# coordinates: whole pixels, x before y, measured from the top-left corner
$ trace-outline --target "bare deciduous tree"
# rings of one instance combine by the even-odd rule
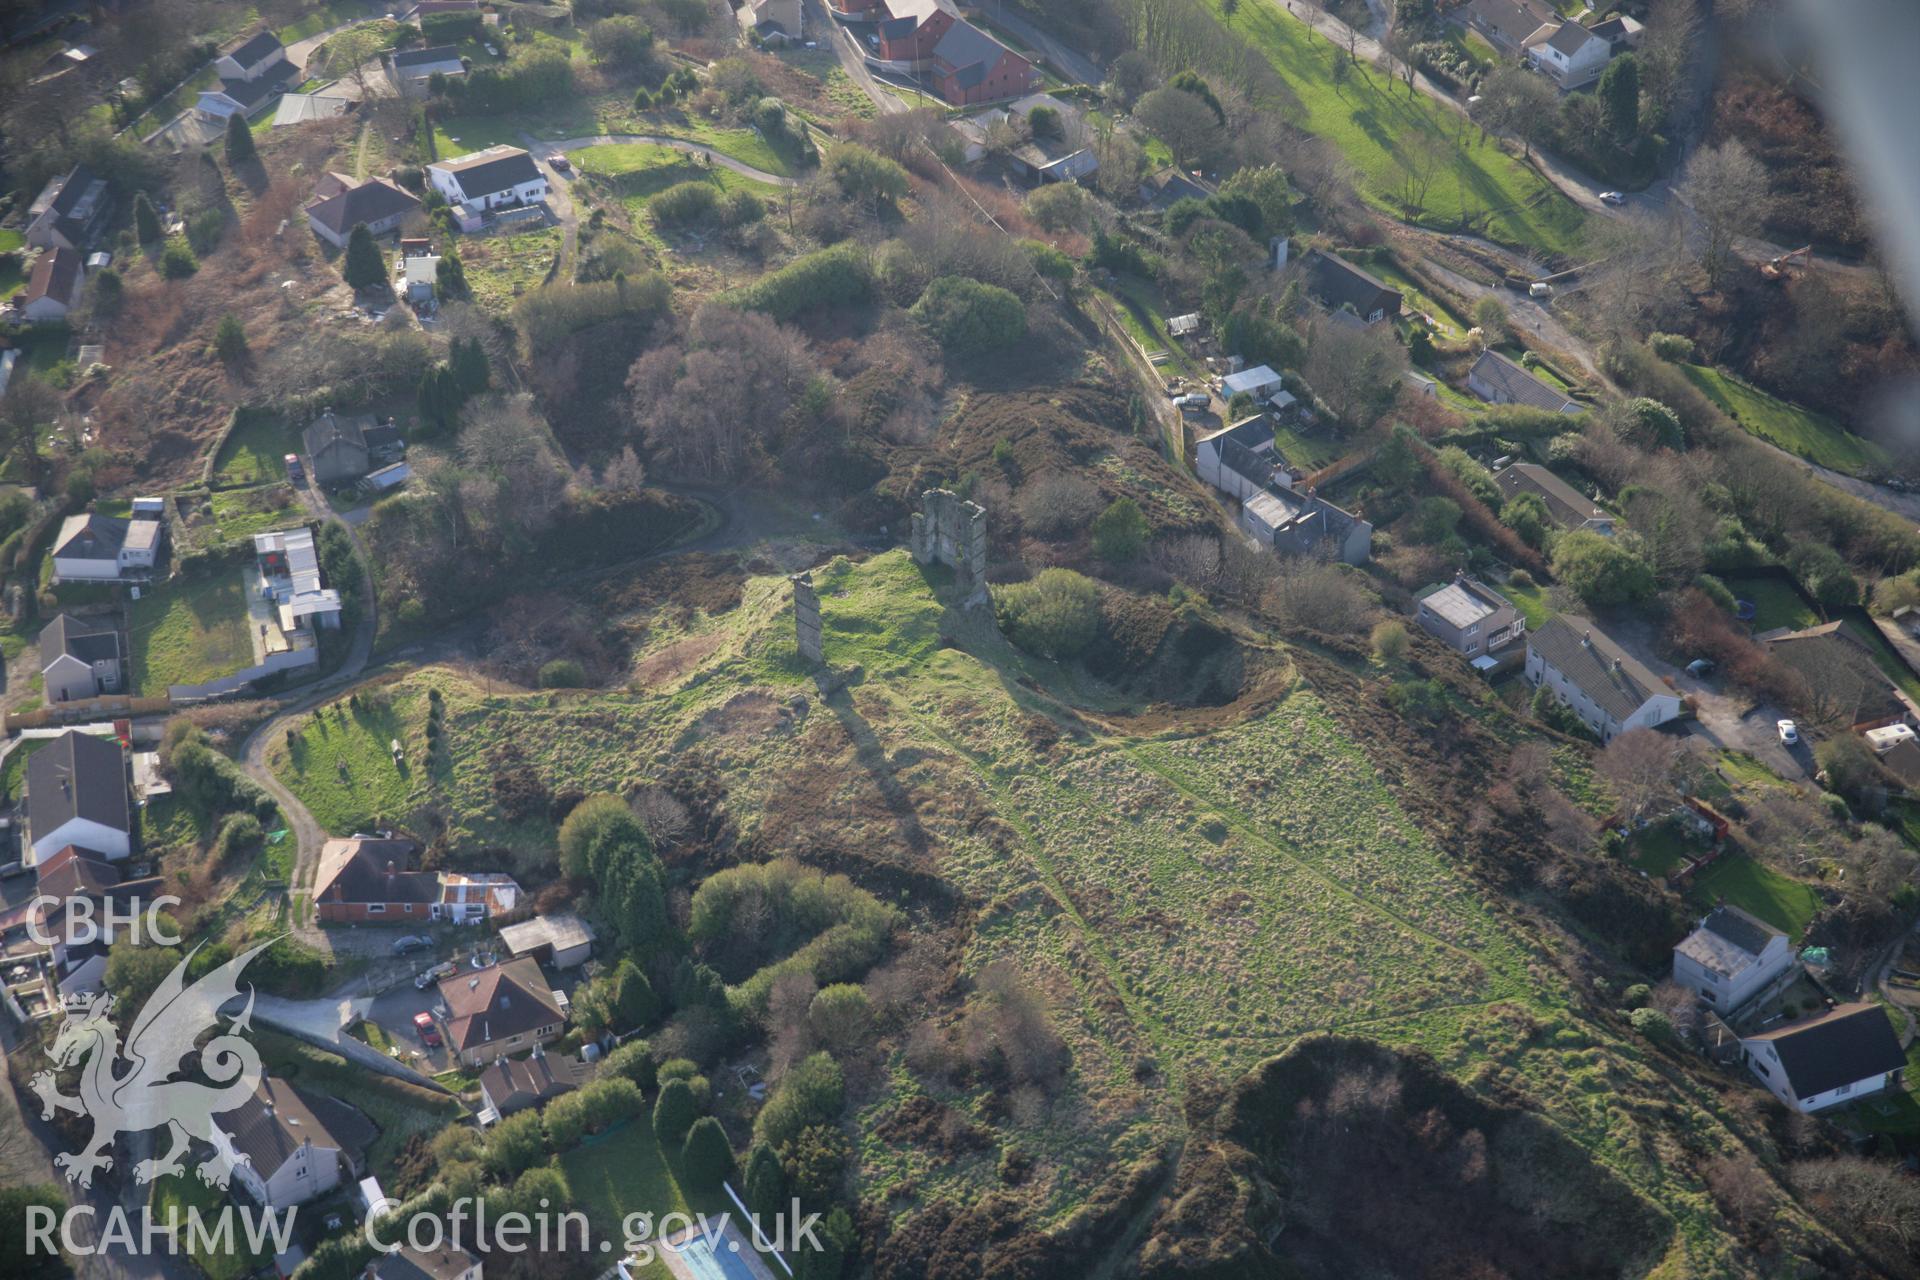
[[[1700,148],[1687,163],[1678,191],[1697,216],[1704,236],[1703,265],[1711,284],[1718,286],[1730,261],[1735,240],[1759,224],[1764,215],[1768,189],[1766,171],[1741,142],[1733,140],[1717,146]]]
[[[1619,801],[1622,814],[1631,822],[1639,820],[1661,805],[1671,803],[1677,796],[1675,785],[1676,745],[1673,739],[1652,729],[1634,729],[1615,737],[1602,752],[1597,767]]]

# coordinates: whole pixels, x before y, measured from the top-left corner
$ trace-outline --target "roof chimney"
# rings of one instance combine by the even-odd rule
[[[1582,643],[1584,647],[1592,648],[1591,630],[1583,631]]]

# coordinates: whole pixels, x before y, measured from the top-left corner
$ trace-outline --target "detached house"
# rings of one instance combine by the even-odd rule
[[[373,420],[371,416],[341,416],[329,408],[304,430],[303,447],[311,463],[315,480],[323,485],[361,479],[370,468],[370,453],[364,433]]]
[[[1525,635],[1526,620],[1509,600],[1462,572],[1450,583],[1428,587],[1418,597],[1417,624],[1473,662],[1476,668],[1499,666],[1489,655]]]
[[[1483,352],[1470,369],[1467,380],[1468,388],[1483,400],[1493,404],[1519,404],[1561,414],[1578,415],[1585,411],[1581,404],[1537,378],[1520,365],[1500,354],[1489,350]]]
[[[428,165],[427,174],[430,182],[450,204],[460,207],[474,220],[486,211],[502,207],[535,204],[549,195],[547,180],[528,152],[520,148],[502,145]]]
[[[466,69],[456,45],[441,45],[427,48],[398,51],[388,55],[386,65],[387,73],[396,90],[406,97],[421,98],[428,96],[431,78],[436,74],[450,80],[464,78]]]
[[[1482,34],[1498,49],[1511,54],[1522,51],[1531,37],[1543,27],[1557,21],[1559,16],[1553,9],[1535,0],[1472,0],[1454,12],[1455,16]]]
[[[745,0],[736,11],[736,18],[744,33],[758,33],[765,41],[786,42],[802,39],[803,17],[801,0]]]
[[[131,816],[125,758],[118,740],[69,730],[33,754],[26,764],[27,844],[23,861],[31,867],[71,844],[106,861],[124,860],[131,855]]]
[[[62,612],[44,627],[38,640],[45,697],[52,704],[119,692],[122,678],[122,649],[116,627],[84,621]]]
[[[1545,27],[1527,39],[1525,51],[1529,64],[1552,80],[1564,91],[1582,87],[1598,77],[1613,54],[1614,44],[1575,21],[1569,20]]]
[[[1886,1011],[1878,1004],[1863,1002],[1838,1006],[1822,1014],[1742,1038],[1741,1047],[1749,1069],[1788,1107],[1805,1115],[1851,1101],[1880,1094],[1895,1086],[1905,1065],[1905,1054]]]
[[[222,121],[235,114],[249,119],[271,102],[300,73],[287,58],[281,42],[270,32],[261,32],[215,61],[214,68],[221,81],[218,88],[199,92],[195,110],[207,119]]]
[[[1363,324],[1369,326],[1400,315],[1402,294],[1356,265],[1336,255],[1315,251],[1302,262],[1305,291],[1331,314],[1345,314],[1349,312]]]
[[[1531,463],[1515,463],[1494,473],[1494,482],[1506,500],[1522,493],[1533,493],[1541,498],[1553,523],[1562,531],[1583,529],[1611,537],[1614,531],[1614,520],[1591,498],[1577,490],[1546,467]]]
[[[131,521],[91,512],[66,518],[55,541],[52,556],[56,581],[113,581],[140,576],[153,569],[164,534],[164,524],[154,516],[138,514]]]
[[[407,216],[423,207],[419,199],[387,178],[375,178],[356,184],[342,175],[330,174],[316,190],[315,196],[304,206],[309,226],[315,235],[338,248],[345,248],[356,225],[365,225],[372,235],[378,236],[397,231]]]
[[[303,1094],[279,1077],[264,1076],[252,1099],[216,1118],[231,1135],[236,1149],[247,1158],[235,1166],[234,1176],[263,1207],[285,1210],[331,1192],[340,1185],[344,1173],[357,1177],[364,1149],[376,1134],[373,1125],[353,1107],[323,1094]]]
[[[1794,966],[1794,956],[1786,934],[1737,907],[1722,905],[1706,916],[1692,933],[1674,948],[1673,981],[1698,995],[1723,1018],[1732,1015]]]
[[[939,96],[956,106],[1021,96],[1035,88],[1038,79],[1031,62],[959,16],[951,0],[834,0],[834,11],[844,19],[871,24],[868,62],[889,69],[919,73]]]
[[[1548,689],[1605,743],[1628,729],[1653,727],[1678,717],[1682,709],[1681,698],[1648,668],[1582,617],[1563,613],[1528,635],[1525,673],[1530,684]]]
[[[28,209],[27,244],[48,249],[61,248],[78,252],[89,244],[102,226],[110,209],[107,181],[82,163],[64,175],[50,180]]]
[[[435,918],[441,890],[438,873],[412,869],[415,846],[411,840],[359,837],[329,840],[323,844],[314,880],[313,897],[316,919],[323,923],[425,923]]]
[[[421,1251],[408,1242],[392,1253],[377,1254],[362,1273],[362,1280],[482,1280],[483,1264],[458,1246],[448,1244],[436,1249]],[[450,0],[430,0],[434,3],[448,3]]]
[[[541,1045],[559,1035],[566,1018],[537,964],[530,959],[517,959],[473,973],[458,973],[439,982],[440,997],[447,1009],[447,1044],[463,1064],[478,1065]]]

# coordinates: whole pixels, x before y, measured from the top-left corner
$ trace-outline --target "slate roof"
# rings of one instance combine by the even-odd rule
[[[1746,1042],[1772,1043],[1796,1097],[1806,1099],[1839,1087],[1905,1067],[1905,1055],[1888,1015],[1878,1004],[1862,1002],[1839,1006],[1822,1014],[1746,1038]]]
[[[976,84],[1010,51],[991,36],[964,20],[956,20],[934,46],[933,56],[956,69],[961,82],[966,88]]]
[[[1843,623],[1837,621],[1795,631],[1767,633],[1757,638],[1767,647],[1769,653],[1818,683],[1824,698],[1850,717],[1849,724],[1859,724],[1901,716],[1907,711],[1898,691],[1863,644],[1845,631]]]
[[[36,752],[27,763],[27,789],[30,829],[36,840],[78,817],[121,832],[130,832],[130,813],[124,756],[117,740],[70,730]]]
[[[1512,0],[1472,0],[1457,12],[1491,28],[1504,38],[1517,45],[1557,16],[1552,10],[1531,0],[1526,3],[1516,3]]]
[[[385,423],[365,428],[362,433],[363,442],[370,452],[403,447],[404,438],[397,426]]]
[[[400,70],[443,63],[460,63],[460,54],[457,46],[450,44],[397,52],[391,55],[394,66]]]
[[[218,90],[203,91],[209,93],[217,93],[230,99],[244,110],[249,111],[267,98],[279,92],[281,81],[294,70],[291,65],[283,60],[277,67],[270,68],[255,79],[222,79]]]
[[[1596,628],[1589,619],[1562,613],[1529,634],[1528,646],[1614,719],[1623,722],[1654,696],[1672,693],[1652,671]]]
[[[26,300],[28,304],[48,297],[70,306],[75,298],[82,270],[82,261],[77,253],[64,247],[54,247],[41,254],[31,275],[26,291]]]
[[[283,51],[284,47],[281,42],[271,31],[259,33],[226,55],[242,66],[251,66],[274,53]]]
[[[522,184],[541,179],[541,173],[530,155],[523,149],[500,146],[433,164],[428,167],[456,175],[461,191],[471,200],[514,188]]]
[[[43,628],[38,642],[43,671],[59,655],[71,656],[90,665],[95,662],[119,660],[121,655],[117,629],[84,621],[62,612]]]
[[[321,452],[341,443],[357,448],[365,448],[364,424],[369,419],[352,416],[343,417],[329,410],[320,415],[303,433],[303,445],[310,454]]]
[[[400,1249],[377,1257],[371,1269],[377,1280],[454,1280],[476,1264],[476,1260],[463,1249],[449,1244],[431,1251],[417,1250],[410,1244],[403,1244]]]
[[[543,1102],[579,1087],[583,1073],[581,1063],[574,1057],[557,1054],[537,1053],[520,1060],[499,1059],[482,1072],[477,1083],[502,1116]]]
[[[1229,438],[1218,442],[1220,467],[1240,476],[1257,485],[1264,486],[1273,476],[1275,463],[1271,457],[1262,455],[1237,440]]]
[[[336,1127],[349,1130],[358,1114],[341,1102],[318,1095],[304,1096],[284,1079],[264,1075],[252,1098],[219,1117],[240,1152],[248,1156],[261,1179],[269,1179],[304,1143],[311,1142],[316,1147],[352,1153],[365,1141],[354,1142],[355,1134],[333,1132]],[[363,1119],[358,1120],[370,1138],[372,1127]]]
[[[1332,311],[1350,305],[1356,314],[1363,318],[1380,308],[1389,316],[1398,314],[1402,300],[1401,293],[1356,265],[1335,255],[1316,251],[1308,256],[1304,263],[1307,290]]]
[[[479,971],[458,973],[439,982],[439,992],[449,1011],[447,1020],[450,1043],[457,1051],[495,1042],[565,1020],[536,961],[523,957]]]
[[[1294,554],[1312,554],[1324,543],[1341,544],[1359,521],[1356,516],[1315,495],[1272,484],[1265,491],[1253,495],[1242,503],[1275,529],[1272,545],[1280,552]]]
[[[1256,414],[1247,417],[1206,438],[1202,443],[1222,444],[1228,441],[1233,441],[1248,449],[1257,451],[1272,444],[1276,438],[1273,428],[1266,414]]]
[[[106,516],[90,511],[88,513],[67,517],[63,524],[52,554],[57,558],[104,560],[115,559],[126,540],[130,522],[121,518]]]
[[[1551,37],[1544,42],[1563,54],[1570,57],[1577,52],[1591,39],[1599,38],[1576,22],[1569,21],[1561,24]]]
[[[1699,927],[1675,947],[1676,952],[1686,956],[1711,972],[1730,978],[1750,968],[1765,950],[1773,938],[1784,936],[1780,931],[1735,906],[1727,905],[1717,908],[1703,919]]]
[[[97,214],[104,199],[108,183],[84,164],[79,164],[66,175],[51,180],[29,210],[30,218],[36,220],[49,211],[53,214],[55,224],[66,238],[78,243]]]
[[[1521,492],[1533,492],[1545,500],[1549,515],[1557,526],[1563,529],[1578,528],[1590,518],[1607,518],[1593,499],[1581,493],[1546,467],[1532,463],[1515,463],[1495,474],[1494,480],[1506,498]]]
[[[323,845],[314,884],[314,898],[317,903],[434,903],[441,893],[437,873],[412,870],[413,841],[401,839],[357,838],[328,840]]]
[[[1560,412],[1573,402],[1571,397],[1541,381],[1520,365],[1489,349],[1483,352],[1472,368],[1472,375],[1491,386],[1509,402],[1532,406],[1552,412]]]

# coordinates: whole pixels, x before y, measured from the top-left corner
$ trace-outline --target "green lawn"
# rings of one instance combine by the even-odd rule
[[[1485,221],[1486,235],[1499,242],[1555,253],[1572,253],[1580,238],[1587,215],[1531,169],[1503,152],[1491,137],[1484,141],[1450,108],[1398,85],[1366,65],[1355,66],[1345,85],[1335,86],[1328,68],[1341,51],[1275,4],[1240,4],[1234,16],[1221,18],[1273,64],[1300,101],[1300,126],[1334,144],[1362,174],[1364,193],[1376,204],[1392,210],[1410,149],[1422,136],[1439,140],[1452,158],[1428,188],[1421,222],[1443,229],[1457,229],[1462,216]],[[1209,0],[1208,7],[1221,14],[1222,0]]]
[[[1161,367],[1165,373],[1198,376],[1202,371],[1189,358],[1183,348],[1172,336],[1167,326],[1168,313],[1172,310],[1157,283],[1128,275],[1116,276],[1109,292],[1124,325],[1143,351],[1165,350],[1170,357],[1169,362]]]
[[[368,17],[367,7],[353,0],[329,0],[329,2],[303,15],[300,19],[276,29],[275,33],[284,45],[319,34],[324,31]]]
[[[732,1210],[723,1192],[689,1194],[676,1175],[677,1154],[670,1158],[661,1148],[645,1114],[593,1138],[558,1158],[575,1203],[585,1211],[596,1232],[618,1242],[622,1237],[621,1223],[628,1214],[651,1213],[657,1223],[666,1213],[703,1213],[714,1215]],[[633,1273],[651,1280],[663,1280],[671,1274],[657,1257]]]
[[[1688,840],[1674,822],[1661,822],[1636,833],[1632,837],[1629,861],[1636,868],[1651,876],[1662,877],[1685,865],[1691,853],[1698,847]]]
[[[1401,291],[1404,296],[1403,310],[1424,312],[1435,321],[1443,335],[1456,341],[1463,341],[1471,324],[1425,291],[1398,263],[1383,255],[1373,260],[1359,263],[1364,269]]]
[[[1722,580],[1737,599],[1751,601],[1757,610],[1751,625],[1757,633],[1782,628],[1797,630],[1817,625],[1822,621],[1819,614],[1790,584],[1770,575],[1736,575],[1722,575]]]
[[[278,415],[259,409],[237,410],[238,420],[216,458],[212,479],[213,488],[228,488],[256,485],[284,478],[284,456],[301,449],[300,440],[289,424]]]
[[[1831,419],[1771,395],[1720,370],[1700,365],[1681,365],[1682,371],[1695,386],[1748,432],[1819,465],[1851,475],[1866,475],[1885,471],[1892,460],[1878,444],[1855,435]]]
[[[1787,932],[1797,944],[1820,904],[1813,889],[1741,854],[1729,855],[1694,879],[1690,895],[1695,904],[1706,907],[1722,899]]]
[[[299,722],[299,734],[290,744],[283,735],[268,746],[270,766],[327,830],[338,835],[371,828],[381,820],[398,820],[410,811],[419,780],[415,765],[424,754],[425,697],[410,690],[384,702],[378,694],[362,700],[358,709],[343,701],[328,704]],[[395,765],[389,746],[397,738],[405,745],[409,764]]]
[[[145,593],[130,605],[130,638],[133,688],[143,696],[156,696],[174,684],[198,684],[253,665],[253,657],[242,574],[236,566],[219,566],[202,576],[186,578]]]
[[[1530,629],[1537,629],[1553,616],[1554,611],[1548,601],[1548,589],[1538,584],[1523,588],[1510,581],[1499,584],[1499,592],[1515,605],[1524,617]]]
[[[12,259],[0,263],[0,295],[9,295],[23,284],[25,277],[20,265]],[[21,250],[24,245],[24,237],[20,231],[0,227],[0,254],[10,254]]]
[[[514,233],[461,238],[459,250],[475,303],[496,314],[504,314],[518,297],[544,282],[563,246],[563,233],[558,227],[542,227]]]
[[[224,1192],[203,1182],[189,1163],[187,1174],[161,1176],[152,1183],[148,1202],[156,1223],[165,1223],[174,1218],[179,1223],[179,1238],[188,1248],[190,1258],[210,1280],[241,1280],[272,1259],[271,1249],[256,1253],[249,1245],[243,1217],[231,1214],[231,1245],[208,1249],[199,1232],[188,1230],[189,1212],[197,1212],[206,1232],[219,1232],[222,1211],[232,1203]]]
[[[696,162],[687,153],[668,146],[649,143],[619,143],[582,148],[570,153],[569,158],[580,171],[620,179],[618,186],[621,196],[630,204],[641,205],[668,188],[689,181],[712,181],[725,191],[748,190],[770,201],[782,198],[782,188],[743,176],[722,166],[708,166]]]

